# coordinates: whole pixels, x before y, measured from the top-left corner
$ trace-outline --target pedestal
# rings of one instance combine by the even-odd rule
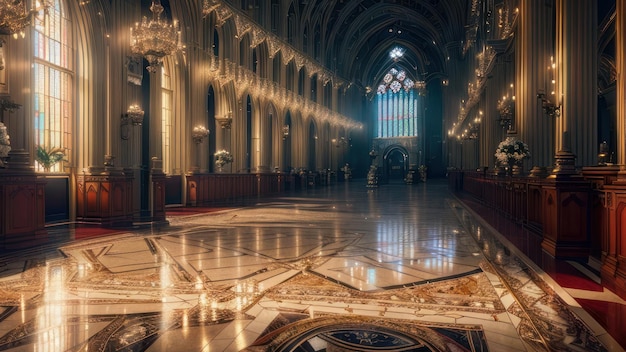
[[[47,239],[47,233],[45,226],[45,179],[28,170],[23,170],[0,169],[0,248],[4,249],[29,247]]]
[[[161,170],[155,171],[153,170],[151,174],[151,187],[152,185],[151,193],[152,191],[151,200],[151,213],[152,221],[154,225],[167,225],[165,203],[165,188],[166,176]]]
[[[83,174],[77,176],[77,220],[94,224],[105,227],[129,227],[133,225],[132,181],[132,177],[127,176],[124,172],[113,170],[107,170],[97,174]]]
[[[552,182],[542,183],[543,221],[543,235],[542,248],[556,258],[576,258],[587,259],[589,252],[590,213],[591,183],[583,180],[556,180]]]

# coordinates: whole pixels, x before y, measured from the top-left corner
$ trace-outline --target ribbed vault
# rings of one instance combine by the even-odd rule
[[[388,55],[389,50],[397,45],[405,48],[405,60],[412,68],[413,73],[425,76],[438,73],[446,74],[447,49],[450,43],[458,43],[464,39],[468,1],[448,0],[388,0],[384,1],[372,0],[301,0],[298,8],[309,33],[314,33],[318,30],[321,43],[321,63],[342,77],[365,86],[375,83],[388,69],[392,63]],[[315,40],[316,35],[308,35],[307,40]],[[309,48],[316,43],[309,43]]]

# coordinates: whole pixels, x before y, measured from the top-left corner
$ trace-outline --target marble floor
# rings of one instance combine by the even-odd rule
[[[623,326],[608,326],[585,301],[610,302],[615,308],[605,314],[624,314],[626,303],[610,292],[560,286],[558,276],[543,269],[462,201],[449,194],[445,180],[412,185],[389,184],[374,188],[365,188],[365,182],[355,181],[212,209],[173,209],[168,214],[169,227],[114,232],[106,229],[50,228],[48,243],[0,254],[0,351],[449,351],[624,351]],[[571,263],[576,277],[593,279],[593,271]]]

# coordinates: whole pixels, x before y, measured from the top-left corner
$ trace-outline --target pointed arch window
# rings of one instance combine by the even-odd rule
[[[60,0],[54,0],[46,15],[41,11],[35,18],[32,32],[33,40],[33,115],[35,132],[34,136],[35,144],[47,149],[54,148],[64,149],[65,159],[69,161],[69,156],[72,150],[71,128],[73,120],[73,85],[74,65],[73,58],[71,22]],[[58,163],[49,170],[53,172],[62,172],[63,163]],[[41,165],[36,165],[39,172],[44,170]]]
[[[171,175],[173,168],[171,155],[172,153],[172,145],[173,103],[173,93],[170,74],[168,69],[164,65],[161,70],[162,111],[162,164],[163,172]]]
[[[413,137],[417,136],[418,128],[418,103],[419,95],[417,91],[414,87],[414,82],[411,78],[407,77],[406,71],[400,69],[392,68],[384,77],[377,90],[377,138],[406,137]]]

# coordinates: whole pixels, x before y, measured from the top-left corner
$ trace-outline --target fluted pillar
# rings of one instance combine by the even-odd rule
[[[616,55],[615,59],[616,79],[616,109],[617,141],[618,145],[617,156],[617,163],[621,166],[620,177],[626,179],[626,1],[622,0],[616,0],[616,7],[615,32],[615,41]]]
[[[557,53],[556,57],[557,73],[557,96],[561,96],[562,104],[561,113],[558,119],[556,137],[559,150],[565,150],[569,145],[572,153],[576,155],[576,166],[596,165],[598,143],[597,142],[597,1],[583,1],[557,0],[556,15],[557,27]],[[564,139],[564,135],[569,136],[569,141]]]
[[[515,80],[516,98],[515,117],[520,139],[527,143],[531,152],[531,158],[527,163],[533,166],[547,167],[552,165],[555,152],[554,139],[554,118],[548,116],[542,110],[541,101],[537,98],[537,94],[542,91],[549,95],[549,81],[548,68],[550,56],[554,55],[553,46],[553,24],[554,5],[552,1],[538,0],[520,1],[515,52],[516,69]]]
[[[467,81],[462,75],[463,70],[462,65],[461,48],[457,42],[446,44],[446,49],[450,58],[446,71],[449,76],[445,79],[448,84],[443,84],[442,91],[442,115],[444,120],[445,132],[447,140],[445,152],[447,153],[446,159],[450,167],[462,168],[462,150],[461,145],[455,135],[448,135],[448,132],[452,130],[454,125],[459,123],[458,116],[460,109],[460,102],[467,87]],[[459,131],[461,126],[457,126],[455,130]]]
[[[499,143],[506,137],[507,133],[508,127],[501,124],[499,120],[499,112],[497,108],[498,102],[505,93],[507,85],[507,70],[509,64],[504,56],[497,56],[495,64],[491,73],[491,77],[486,85],[483,99],[486,110],[483,115],[481,125],[481,135],[480,133],[481,145],[480,158],[481,166],[487,166],[490,168],[496,168],[495,151]],[[510,85],[510,76],[508,82]]]

